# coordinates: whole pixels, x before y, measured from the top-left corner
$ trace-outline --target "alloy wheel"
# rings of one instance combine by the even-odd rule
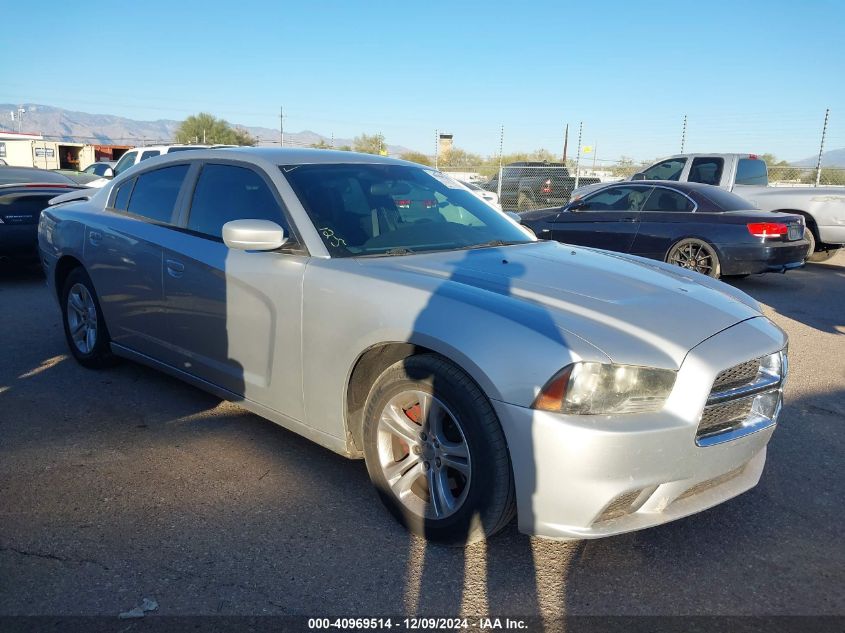
[[[469,448],[459,421],[446,405],[429,393],[409,389],[393,396],[384,407],[378,423],[377,446],[379,462],[386,481],[393,493],[405,508],[418,516],[431,519],[444,519],[460,509],[468,493],[472,469]]]
[[[89,354],[93,351],[97,341],[97,312],[93,297],[87,287],[79,282],[71,287],[67,297],[67,320],[71,338],[78,351],[84,354]]]
[[[718,261],[716,254],[710,246],[701,240],[692,239],[682,241],[675,246],[670,253],[667,259],[668,263],[701,273],[712,277],[717,269]]]

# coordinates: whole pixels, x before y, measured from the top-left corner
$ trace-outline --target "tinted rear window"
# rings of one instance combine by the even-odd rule
[[[188,165],[176,165],[147,172],[138,176],[128,205],[128,212],[142,216],[158,222],[170,223],[174,208],[182,182],[188,170]]]
[[[698,190],[699,194],[708,199],[720,210],[725,211],[748,210],[758,208],[747,200],[735,194],[716,187],[709,187],[706,191]]]
[[[768,184],[766,163],[763,160],[746,158],[738,160],[737,172],[735,180],[735,184],[742,185],[756,185],[765,186]]]

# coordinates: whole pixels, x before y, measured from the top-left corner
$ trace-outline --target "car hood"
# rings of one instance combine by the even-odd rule
[[[532,304],[544,308],[557,328],[589,342],[615,362],[678,369],[690,349],[717,333],[742,321],[762,315],[758,303],[744,293],[713,279],[660,262],[593,249],[563,245],[556,242],[538,242],[523,245],[357,260],[372,274],[382,277],[403,276],[402,282],[426,287],[432,292],[512,314],[519,305]],[[494,303],[489,301],[490,292],[496,295]]]

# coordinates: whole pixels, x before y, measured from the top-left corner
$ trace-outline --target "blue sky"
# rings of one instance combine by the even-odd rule
[[[5,29],[0,45],[0,102],[30,102],[146,120],[182,117],[203,110],[241,124],[277,127],[279,106],[285,106],[287,131],[311,130],[338,138],[382,131],[389,142],[433,153],[435,130],[452,132],[457,146],[487,155],[498,151],[500,125],[505,125],[505,152],[545,148],[560,152],[564,124],[570,123],[570,147],[574,147],[579,120],[584,122],[584,144],[597,145],[598,158],[649,158],[679,151],[683,115],[688,115],[687,151],[770,151],[790,161],[817,153],[825,107],[832,108],[827,149],[845,147],[845,1],[655,2],[438,2],[178,2],[106,3],[95,7],[71,3],[11,2],[3,10]]]

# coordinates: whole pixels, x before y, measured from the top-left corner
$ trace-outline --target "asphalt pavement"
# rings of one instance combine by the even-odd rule
[[[760,484],[742,496],[700,514],[649,530],[595,541],[553,542],[519,535],[514,524],[488,542],[461,549],[430,546],[408,535],[384,510],[370,486],[363,462],[347,460],[240,408],[152,370],[127,362],[106,371],[83,370],[67,353],[57,306],[39,274],[6,266],[0,278],[0,614],[101,614],[115,616],[151,599],[158,603],[157,614],[437,615],[484,614],[557,616],[563,614],[845,614],[845,549],[843,545],[843,434],[845,430],[845,252],[828,264],[732,282],[765,304],[767,314],[790,334],[791,372],[782,419],[769,447],[768,462]]]

